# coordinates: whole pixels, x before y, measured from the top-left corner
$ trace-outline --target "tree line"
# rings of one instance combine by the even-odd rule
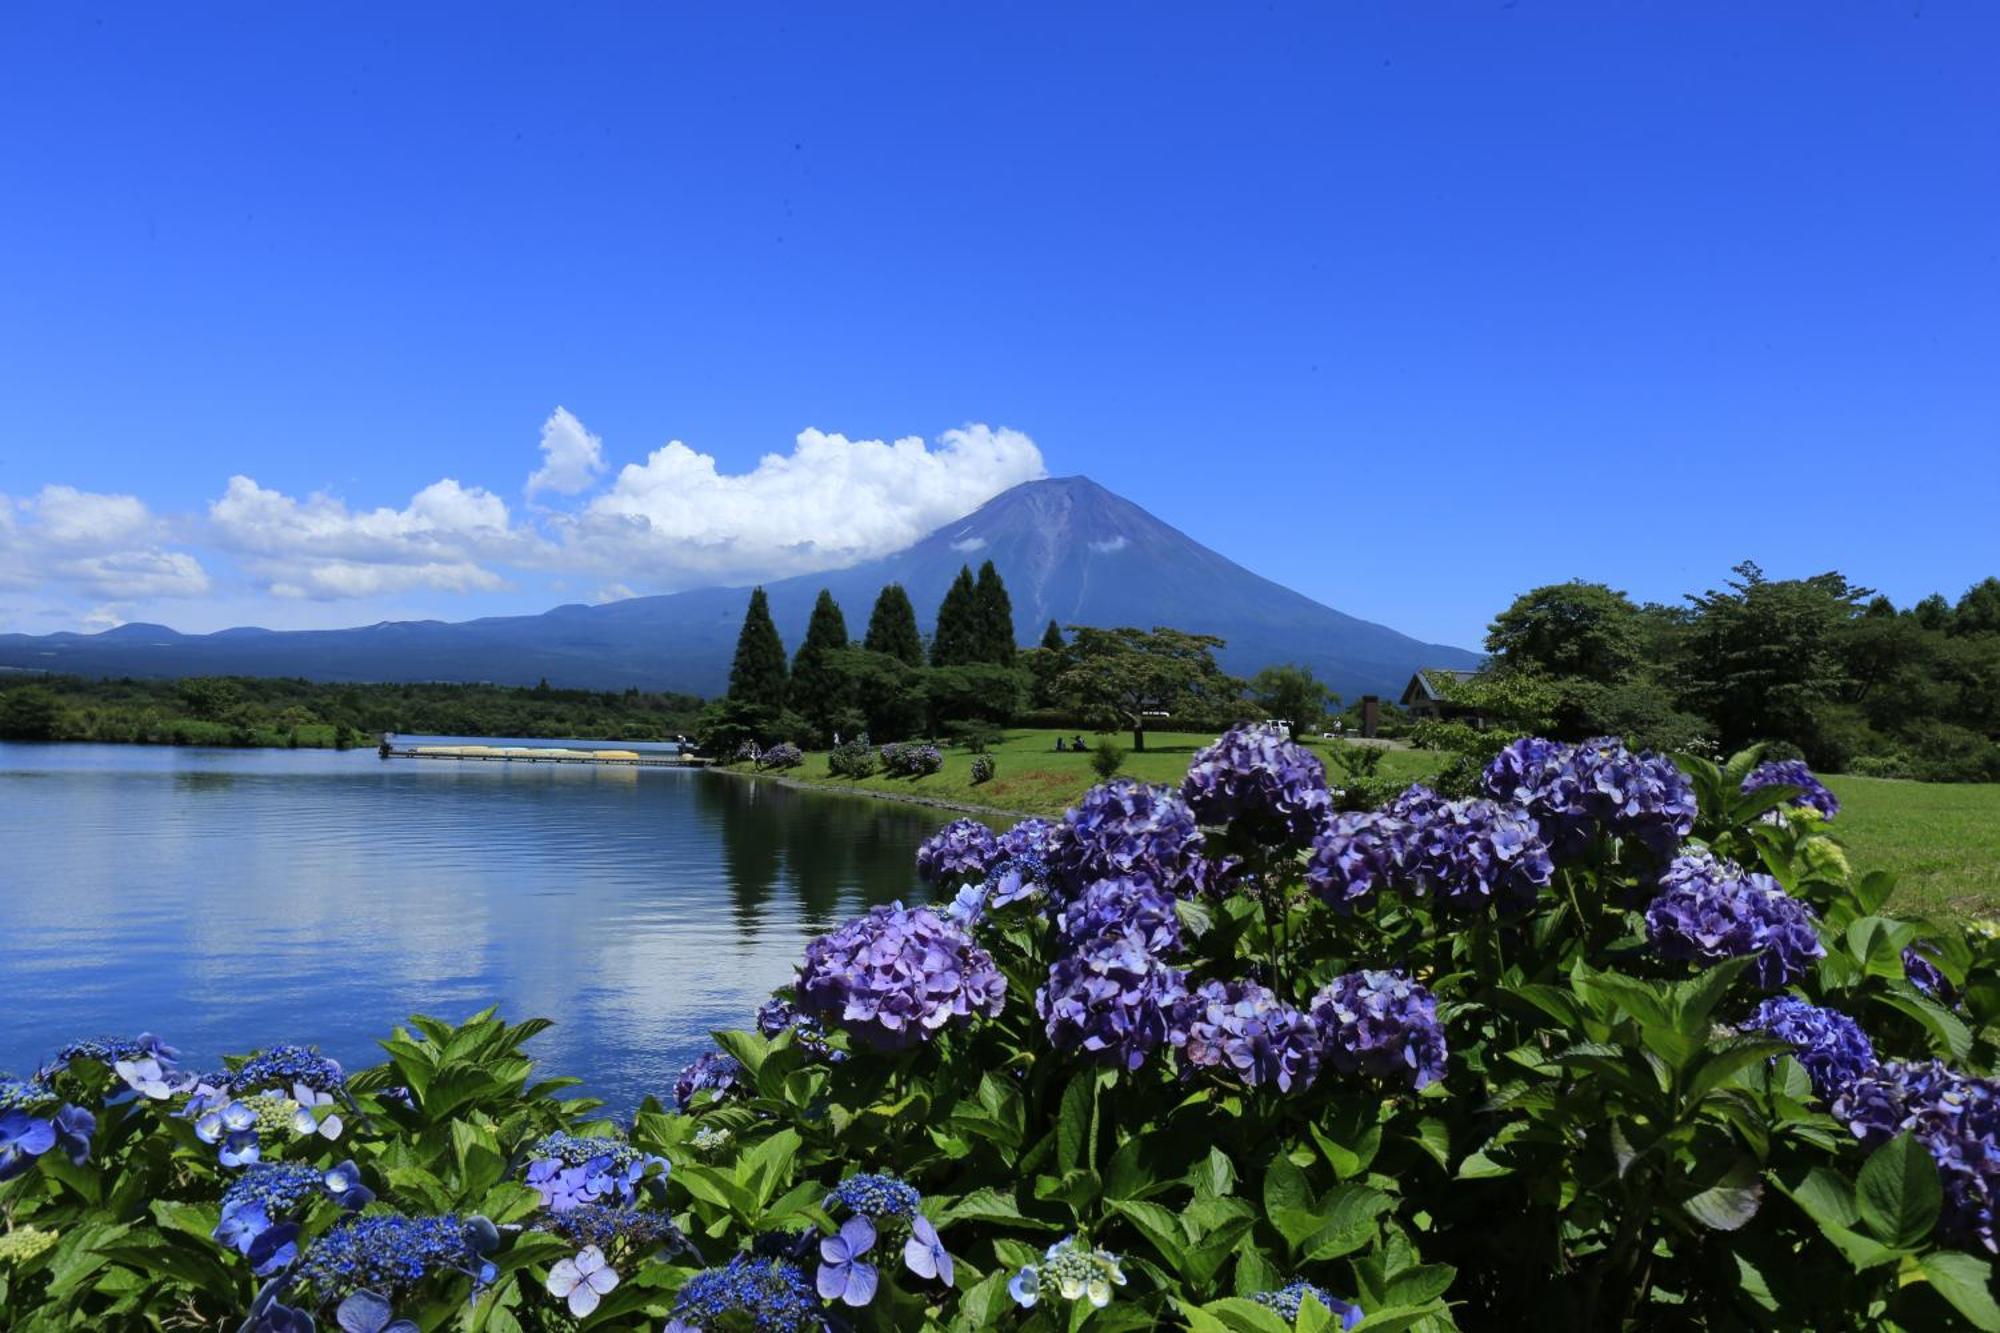
[[[1618,733],[1659,748],[1731,751],[1754,742],[1770,742],[1828,771],[1939,781],[2000,781],[2000,579],[1986,578],[1953,602],[1935,593],[1905,608],[1833,571],[1795,579],[1773,579],[1748,561],[1735,567],[1722,587],[1688,595],[1683,605],[1639,604],[1604,583],[1573,581],[1530,589],[1494,618],[1485,643],[1494,660],[1487,676],[1458,691],[1460,701],[1524,724],[1541,723],[1565,737]]]
[[[194,677],[175,680],[35,676],[0,681],[0,738],[203,745],[338,748],[371,743],[383,732],[537,738],[664,740],[692,732],[703,701],[691,695],[633,691],[607,692],[553,688],[545,681],[534,687],[464,684],[323,683],[290,678]]]
[[[1306,726],[1316,725],[1333,696],[1302,667],[1273,668],[1247,684],[1223,672],[1213,656],[1224,640],[1170,628],[1063,626],[1050,620],[1038,645],[1023,650],[1016,641],[1012,600],[991,560],[976,573],[963,566],[938,607],[934,633],[926,641],[905,588],[893,583],[879,591],[860,643],[852,642],[843,611],[828,590],[821,589],[800,646],[788,657],[761,587],[751,593],[733,659],[728,694],[705,709],[698,733],[704,750],[726,754],[744,742],[790,741],[816,748],[864,735],[877,742],[924,736],[978,736],[1022,720],[1130,731],[1134,748],[1143,749],[1148,726],[1170,716],[1178,728],[1222,725],[1267,707]]]

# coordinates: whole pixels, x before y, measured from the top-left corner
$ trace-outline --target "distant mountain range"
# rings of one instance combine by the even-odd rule
[[[1084,477],[1025,482],[898,553],[840,570],[767,583],[771,610],[789,649],[798,645],[819,589],[831,589],[857,638],[881,587],[901,582],[926,622],[961,566],[993,559],[1011,594],[1019,642],[1037,644],[1047,623],[1183,628],[1226,638],[1220,661],[1237,675],[1282,662],[1301,662],[1350,701],[1364,693],[1398,694],[1415,668],[1475,666],[1477,653],[1427,643],[1328,607],[1248,571]],[[0,666],[100,676],[263,675],[332,680],[452,680],[618,689],[633,686],[713,695],[723,690],[747,595],[745,588],[709,588],[590,606],[573,603],[533,616],[491,617],[464,622],[414,621],[330,631],[230,630],[187,636],[160,625],[130,624],[97,634],[0,635]]]

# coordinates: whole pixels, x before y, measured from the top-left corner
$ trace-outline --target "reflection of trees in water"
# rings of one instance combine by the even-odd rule
[[[232,772],[200,770],[184,770],[173,773],[175,789],[182,791],[208,793],[227,792],[235,786],[237,775]]]
[[[811,924],[828,923],[839,914],[843,895],[856,894],[864,906],[895,901],[915,902],[927,896],[914,874],[915,846],[942,820],[933,812],[898,809],[864,799],[820,795],[767,782],[712,776],[695,783],[697,808],[719,831],[729,889],[741,930],[755,928],[781,885],[790,889],[802,917]]]

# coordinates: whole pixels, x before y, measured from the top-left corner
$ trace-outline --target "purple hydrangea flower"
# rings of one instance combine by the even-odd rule
[[[1405,830],[1402,823],[1384,812],[1350,812],[1338,814],[1325,821],[1314,839],[1304,875],[1306,885],[1332,908],[1343,914],[1351,913],[1356,905],[1370,899],[1396,877]]]
[[[1902,950],[1901,959],[1906,979],[1924,995],[1941,1000],[1948,1004],[1955,1001],[1954,988],[1932,959],[1916,946]]]
[[[1052,837],[1048,858],[1051,882],[1065,896],[1075,896],[1092,883],[1105,878],[1143,877],[1177,896],[1191,896],[1207,886],[1210,870],[1204,859],[1205,841],[1191,808],[1173,789],[1119,778],[1088,791]]]
[[[1945,1194],[1939,1230],[1951,1242],[2000,1254],[1994,1223],[1995,1202],[2000,1196],[2000,1081],[1958,1074],[1935,1062],[1888,1065],[1850,1080],[1834,1100],[1834,1114],[1871,1148],[1899,1134],[1910,1133],[1927,1149],[1937,1166]]]
[[[1426,988],[1396,971],[1365,970],[1341,975],[1314,996],[1309,1010],[1320,1037],[1322,1058],[1339,1071],[1387,1081],[1407,1082],[1415,1090],[1445,1078],[1448,1052],[1434,997]]]
[[[1800,788],[1800,792],[1786,803],[1795,807],[1815,809],[1824,819],[1831,820],[1837,816],[1841,808],[1839,800],[1811,771],[1803,760],[1774,760],[1760,763],[1743,780],[1740,790],[1744,795],[1775,784]]]
[[[933,1223],[919,1213],[911,1219],[912,1233],[905,1243],[904,1252],[905,1265],[915,1275],[922,1278],[940,1280],[949,1288],[954,1282],[954,1261],[943,1245]]]
[[[775,996],[759,1007],[756,1018],[757,1028],[764,1037],[774,1038],[790,1030],[798,1047],[813,1057],[838,1063],[845,1059],[846,1052],[832,1050],[827,1041],[824,1027],[818,1020],[800,1015],[790,1001]]]
[[[931,1038],[940,1028],[979,1013],[997,1017],[1005,1005],[1006,981],[987,952],[975,945],[964,930],[928,908],[907,909],[899,905],[879,907],[808,944],[794,993],[800,1011],[842,1024],[855,1040],[881,1050],[900,1049]]]
[[[1286,1092],[1309,1087],[1318,1073],[1320,1037],[1311,1019],[1293,1006],[1282,1002],[1268,988],[1253,982],[1211,980],[1182,1001],[1174,1025],[1185,1037],[1180,1053],[1190,1067],[1228,1071],[1249,1087],[1269,1083]]]
[[[684,1112],[691,1109],[699,1092],[715,1092],[717,1100],[727,1097],[735,1090],[744,1072],[742,1065],[733,1057],[714,1049],[704,1052],[682,1069],[676,1081],[674,1094],[677,1107]]]
[[[1049,854],[1058,823],[1039,817],[1030,817],[1017,823],[998,836],[997,842],[1002,858],[1030,858],[1044,862]]]
[[[1137,1070],[1151,1052],[1174,1041],[1176,1016],[1187,997],[1184,975],[1157,958],[1136,938],[1116,936],[1095,942],[1086,952],[1061,955],[1051,968],[1047,983],[1036,992],[1036,1004],[1052,1047],[1059,1052],[1080,1051],[1099,1062]]]
[[[1792,996],[1784,995],[1766,999],[1741,1027],[1765,1032],[1794,1046],[1794,1056],[1805,1069],[1820,1100],[1831,1104],[1852,1080],[1875,1071],[1879,1064],[1866,1034],[1851,1018],[1834,1010],[1819,1007]]]
[[[998,841],[990,828],[977,820],[961,818],[946,825],[920,845],[916,857],[917,873],[927,884],[946,885],[983,880],[990,869],[1001,857]]]
[[[1105,879],[1091,885],[1058,914],[1058,932],[1069,952],[1081,952],[1107,937],[1129,938],[1153,955],[1166,956],[1180,950],[1181,928],[1175,900],[1149,880],[1138,877]]]
[[[1488,800],[1474,799],[1433,804],[1427,801],[1406,806],[1423,812],[1407,821],[1401,836],[1401,871],[1417,891],[1457,914],[1477,913],[1490,905],[1503,912],[1518,912],[1533,906],[1539,888],[1551,882],[1555,865],[1535,821],[1521,810]]]
[[[1482,777],[1484,790],[1495,799],[1518,804],[1539,822],[1559,856],[1575,855],[1600,832],[1643,845],[1658,859],[1668,858],[1692,829],[1698,810],[1692,783],[1670,759],[1647,752],[1634,753],[1616,738],[1601,737],[1570,746],[1532,737],[1514,741],[1489,764]]]
[[[1311,840],[1331,808],[1331,798],[1321,759],[1271,726],[1238,726],[1195,755],[1180,792],[1202,824],[1225,827],[1261,843],[1303,845]]]
[[[1705,967],[1732,957],[1753,957],[1750,976],[1761,989],[1775,990],[1800,980],[1825,952],[1816,929],[1816,918],[1807,905],[1791,897],[1770,876],[1752,873],[1702,850],[1675,858],[1661,878],[1661,889],[1645,912],[1649,942],[1662,957]]]

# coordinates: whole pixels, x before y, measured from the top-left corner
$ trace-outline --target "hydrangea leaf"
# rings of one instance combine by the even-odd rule
[[[2000,1305],[1996,1305],[1990,1290],[1992,1271],[1988,1263],[1972,1255],[1941,1250],[1925,1256],[1919,1262],[1919,1268],[1939,1294],[1982,1333],[2000,1330]]]
[[[1895,1249],[1911,1249],[1928,1237],[1937,1224],[1942,1202],[1942,1190],[1937,1168],[1928,1151],[1910,1134],[1901,1134],[1875,1151],[1863,1165],[1857,1182],[1857,1197],[1862,1225],[1878,1240]]]

